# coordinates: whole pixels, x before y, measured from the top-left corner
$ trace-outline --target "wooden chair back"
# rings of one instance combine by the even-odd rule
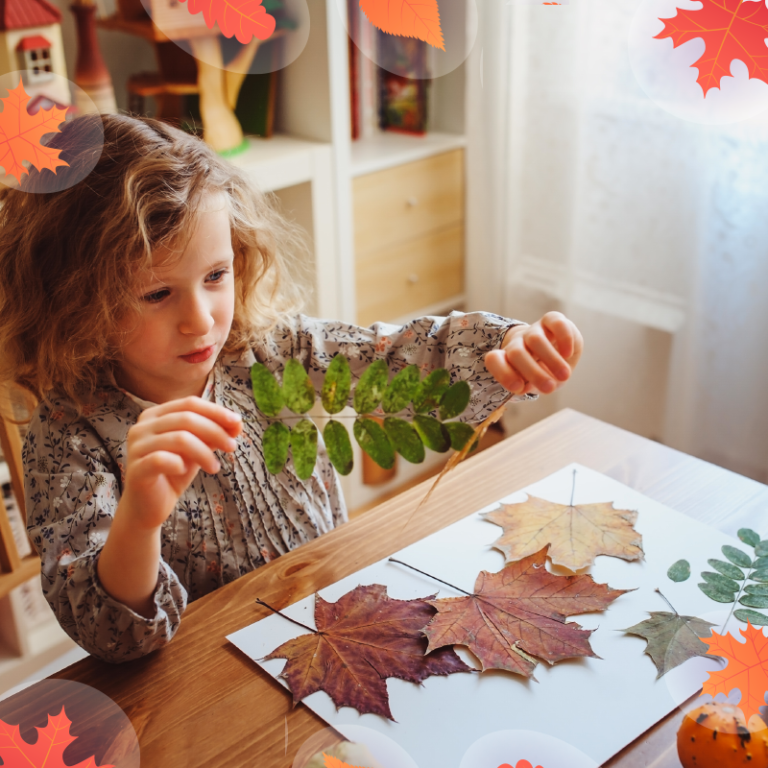
[[[11,590],[40,573],[40,560],[30,539],[31,554],[21,556],[17,547],[6,506],[0,492],[0,599],[8,594]],[[22,441],[18,426],[3,416],[14,413],[13,402],[9,391],[0,389],[0,448],[10,471],[12,489],[21,514],[22,523],[26,526],[26,517],[22,461]]]

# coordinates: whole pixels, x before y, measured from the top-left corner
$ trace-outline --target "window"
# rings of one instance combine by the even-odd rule
[[[25,80],[29,85],[35,85],[53,80],[53,70],[51,44],[46,38],[40,35],[35,35],[28,37],[22,38],[17,47],[21,68],[26,71]]]

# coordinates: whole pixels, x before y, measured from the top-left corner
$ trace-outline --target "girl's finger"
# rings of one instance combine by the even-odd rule
[[[569,377],[571,372],[570,368],[558,351],[554,347],[544,333],[537,333],[533,331],[525,335],[525,344],[538,360],[546,364],[549,371],[555,378],[561,381],[566,381]]]
[[[485,360],[486,368],[503,387],[514,394],[522,394],[525,387],[526,383],[512,367],[508,363],[503,350],[494,350],[486,355]]]
[[[192,411],[210,419],[217,423],[231,435],[237,436],[242,429],[242,417],[237,413],[218,404],[198,397],[192,396],[175,400],[145,409],[139,418],[145,420],[158,418],[169,413]]]
[[[158,435],[149,435],[141,437],[131,447],[129,451],[129,459],[139,459],[156,451],[168,451],[178,455],[189,464],[194,463],[199,465],[212,475],[220,470],[219,462],[212,450],[202,441],[190,432],[181,430],[174,432],[165,432]]]
[[[141,474],[145,477],[154,475],[155,476],[162,474],[172,476],[183,475],[188,472],[188,467],[185,461],[179,454],[168,451],[155,451],[145,456],[137,461],[135,468],[140,470]]]
[[[223,428],[216,422],[200,414],[190,411],[168,413],[146,422],[144,429],[155,435],[167,432],[185,430],[195,435],[212,448],[218,448],[224,451],[234,451],[237,446],[236,440]]]
[[[511,343],[505,350],[508,363],[523,380],[531,383],[542,392],[551,392],[556,388],[557,384],[545,370],[539,365],[525,346]]]
[[[559,312],[550,312],[543,316],[540,324],[547,334],[547,338],[554,344],[564,360],[568,360],[572,357],[574,350],[574,335],[575,325]]]

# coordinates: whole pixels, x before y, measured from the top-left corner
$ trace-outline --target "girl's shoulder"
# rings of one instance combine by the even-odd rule
[[[39,401],[32,413],[27,426],[27,434],[43,433],[50,435],[57,433],[78,434],[84,437],[90,434],[96,442],[112,436],[118,438],[124,434],[129,426],[134,423],[140,411],[134,402],[108,380],[103,380],[92,394],[85,396],[78,402],[54,389],[48,392],[46,399]]]

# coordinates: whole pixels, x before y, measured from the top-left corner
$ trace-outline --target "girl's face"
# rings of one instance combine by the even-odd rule
[[[218,204],[222,197],[214,197],[215,203],[199,213],[196,228],[181,258],[170,266],[163,266],[164,254],[158,254],[157,263],[140,284],[140,292],[143,308],[138,317],[132,316],[124,321],[122,328],[130,332],[114,375],[119,386],[142,398],[157,404],[192,395],[201,397],[209,373],[229,335],[234,313],[235,289],[229,213],[225,202]]]

